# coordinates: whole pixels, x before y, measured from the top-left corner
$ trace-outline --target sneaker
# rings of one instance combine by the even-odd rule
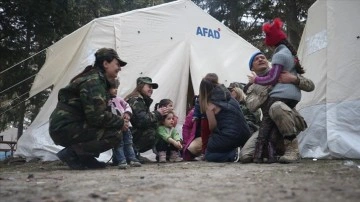
[[[166,163],[166,151],[159,151],[158,154],[159,158],[158,162],[161,163]]]
[[[233,163],[234,162],[239,162],[240,156],[240,147],[237,147],[235,151],[235,155]]]
[[[205,156],[206,155],[202,154],[201,155],[194,158],[194,160],[199,161],[205,161]]]
[[[119,162],[118,168],[121,169],[127,169],[128,168],[128,164],[125,162],[121,162],[120,164]]]
[[[86,169],[85,168],[85,167],[82,163],[79,158],[73,150],[69,147],[63,149],[56,154],[59,159],[63,162],[67,164],[71,169],[80,170]]]
[[[141,167],[142,165],[140,162],[136,161],[130,161],[129,164],[131,167]]]
[[[171,154],[169,160],[171,162],[182,162],[183,160],[184,159],[180,157],[178,151],[171,151]]]

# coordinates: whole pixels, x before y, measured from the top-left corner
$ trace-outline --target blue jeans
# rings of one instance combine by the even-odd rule
[[[138,162],[140,161],[136,158],[135,153],[133,147],[132,135],[130,130],[123,132],[123,137],[118,147],[113,149],[113,163],[116,164],[121,163],[125,163],[128,161],[134,161]]]

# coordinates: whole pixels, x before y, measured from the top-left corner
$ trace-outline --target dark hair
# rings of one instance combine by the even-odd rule
[[[215,84],[218,84],[218,75],[214,73],[209,73],[203,78]]]
[[[295,66],[297,73],[302,74],[306,73],[305,72],[305,71],[301,65],[297,55],[297,51],[295,49],[290,43],[287,39],[283,39],[285,40],[280,41],[278,45],[282,44],[286,46],[291,52],[295,59]]]
[[[80,73],[71,79],[70,83],[77,79],[78,78],[84,75],[88,72],[90,72],[90,71],[95,69],[95,67],[91,65],[90,65],[86,67],[85,68],[81,73]]]
[[[155,104],[154,110],[157,110],[158,108],[165,107],[171,103],[172,103],[172,100],[168,99],[164,99],[160,100],[160,102]]]
[[[169,114],[173,114],[174,117],[175,115],[175,113],[171,111],[172,112],[170,112],[167,114],[162,116],[161,121],[160,119],[161,126],[163,124],[166,118]]]

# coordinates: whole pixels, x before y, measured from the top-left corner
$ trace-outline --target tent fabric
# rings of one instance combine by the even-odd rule
[[[303,157],[314,158],[351,158],[360,159],[360,85],[359,81],[360,69],[360,26],[354,22],[360,18],[360,1],[346,0],[341,1],[333,0],[318,0],[309,8],[307,22],[303,33],[298,52],[300,61],[306,70],[305,76],[311,79],[316,86],[314,91],[310,93],[304,93],[301,101],[298,105],[298,109],[308,123],[308,129],[301,133],[299,137],[299,142],[300,152]]]
[[[120,14],[95,19],[51,46],[47,50],[47,57],[44,65],[37,76],[30,92],[32,96],[53,85],[52,92],[36,118],[19,140],[16,155],[26,157],[27,159],[38,158],[45,160],[57,160],[55,153],[63,148],[54,144],[48,134],[48,120],[57,103],[57,94],[60,88],[66,86],[71,79],[88,65],[94,63],[94,54],[98,48],[107,47],[114,48],[122,59],[128,63],[119,74],[120,80],[120,86],[118,94],[123,97],[135,89],[137,76],[150,76],[154,82],[159,83],[159,88],[155,90],[152,97],[155,103],[164,98],[169,98],[174,101],[176,114],[179,118],[179,125],[183,124],[185,118],[189,78],[194,89],[194,93],[198,95],[198,87],[202,78],[208,73],[212,72],[218,74],[220,82],[227,85],[235,81],[247,83],[246,75],[250,73],[247,67],[248,59],[257,49],[197,6],[189,0],[180,0],[148,8],[136,10]]]

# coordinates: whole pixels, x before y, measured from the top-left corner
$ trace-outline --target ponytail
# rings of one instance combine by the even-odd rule
[[[76,79],[80,77],[86,73],[94,69],[95,69],[95,67],[91,65],[88,65],[84,70],[73,78],[71,79],[70,84],[72,82]]]
[[[159,103],[156,103],[154,108],[155,112],[159,107]]]
[[[304,74],[305,72],[305,71],[301,65],[300,62],[299,58],[298,60],[297,52],[294,48],[289,42],[286,38],[285,40],[280,41],[279,44],[282,44],[286,46],[291,52],[294,57],[295,64],[295,68],[298,74]]]

